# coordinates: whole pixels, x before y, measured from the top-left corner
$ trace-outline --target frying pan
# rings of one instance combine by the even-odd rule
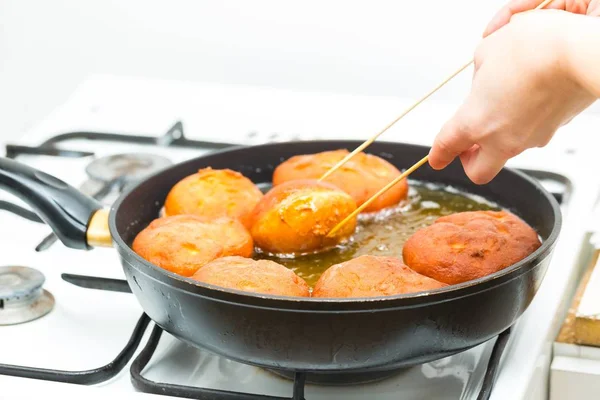
[[[130,246],[137,233],[157,217],[168,192],[176,182],[204,167],[235,169],[258,184],[270,183],[275,166],[292,156],[344,148],[351,150],[361,144],[355,141],[312,141],[279,143],[229,149],[213,153],[166,168],[124,192],[109,210],[103,210],[101,204],[58,179],[9,159],[0,159],[0,187],[18,196],[30,205],[68,247],[87,250],[95,246],[114,246],[118,252],[128,284],[147,315],[166,331],[187,343],[236,361],[281,371],[301,371],[319,375],[375,374],[432,361],[469,349],[492,338],[512,325],[529,306],[543,279],[560,230],[561,215],[558,203],[543,187],[521,172],[505,169],[488,185],[472,185],[457,160],[443,171],[434,171],[426,164],[412,175],[416,180],[446,184],[484,197],[517,214],[533,227],[544,241],[540,248],[518,263],[491,275],[470,282],[422,293],[370,298],[336,299],[299,298],[257,294],[227,289],[193,281],[154,266],[134,253]],[[396,143],[376,142],[367,151],[383,157],[400,169],[405,169],[428,153],[428,147]]]

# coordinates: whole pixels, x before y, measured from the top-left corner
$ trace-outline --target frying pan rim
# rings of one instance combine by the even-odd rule
[[[306,141],[292,141],[281,143],[266,143],[254,145],[243,145],[230,147],[205,154],[167,167],[126,188],[110,208],[109,219],[109,228],[113,242],[119,250],[126,253],[120,254],[122,258],[132,258],[137,262],[129,264],[134,268],[145,275],[157,279],[154,275],[173,281],[189,285],[190,289],[195,288],[212,293],[239,296],[241,301],[236,303],[245,303],[243,299],[259,301],[271,301],[275,304],[285,302],[291,305],[304,305],[328,303],[343,305],[359,304],[369,303],[375,305],[383,305],[387,303],[410,302],[428,298],[429,302],[437,302],[447,297],[454,298],[462,297],[464,293],[479,292],[478,287],[485,291],[489,285],[493,286],[498,279],[506,278],[500,284],[513,278],[507,276],[514,274],[518,276],[517,272],[527,266],[534,267],[537,261],[541,261],[547,257],[552,250],[558,238],[562,225],[562,215],[559,204],[551,194],[532,178],[522,172],[512,168],[504,167],[500,173],[511,173],[524,180],[537,189],[550,204],[554,218],[554,224],[548,237],[539,248],[521,260],[495,273],[473,280],[428,291],[387,296],[347,298],[323,298],[283,296],[248,292],[235,289],[223,288],[181,276],[161,268],[145,260],[131,249],[123,239],[118,231],[116,218],[119,208],[128,197],[143,184],[175,169],[182,168],[183,165],[196,163],[203,158],[250,149],[255,149],[259,151],[266,148],[283,145],[306,144]],[[343,147],[362,144],[356,140],[315,140],[310,143],[319,143],[327,145],[339,145]],[[382,141],[377,141],[379,145],[400,146],[407,146],[426,151],[429,147],[409,143]],[[190,290],[194,294],[217,300],[216,296],[211,296]],[[145,270],[138,269],[138,265],[143,265]],[[520,272],[527,272],[527,268]]]

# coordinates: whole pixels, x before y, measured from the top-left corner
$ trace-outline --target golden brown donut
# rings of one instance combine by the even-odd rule
[[[287,253],[300,254],[314,252],[333,247],[352,235],[356,226],[356,218],[348,222],[332,237],[326,237],[330,230],[356,209],[356,205],[353,199],[347,194],[333,185],[313,180],[290,181],[275,187],[266,194],[257,205],[253,212],[251,220],[251,234],[256,245],[265,252],[276,254]]]
[[[263,195],[255,184],[240,173],[227,169],[216,170],[209,167],[201,170],[181,180],[173,186],[167,196],[165,203],[165,215],[170,216],[184,214],[189,214],[212,218],[227,216],[226,217],[237,218],[249,229],[248,219],[251,212]]]
[[[360,152],[356,155],[325,180],[333,184],[352,196],[358,207],[371,197],[401,173],[397,168],[385,160],[377,156]],[[349,152],[344,149],[329,151],[314,154],[294,156],[279,165],[275,170],[273,176],[273,184],[278,185],[289,181],[303,179],[318,179],[346,156]],[[364,212],[374,212],[395,205],[408,196],[408,183],[405,179],[395,185],[386,192],[375,199],[369,206],[365,208]]]
[[[387,296],[426,291],[441,288],[447,285],[417,273],[404,265],[399,258],[365,255],[342,263],[334,265],[325,271],[317,282],[312,294],[313,297],[340,298],[370,297]]]
[[[249,233],[241,223],[234,219],[224,217],[212,220],[192,215],[179,215],[156,219],[137,235],[133,243],[132,248],[138,255],[150,262],[162,268],[183,276],[190,276],[207,263],[219,257],[231,255],[250,257],[253,252],[253,242]]]
[[[475,211],[458,213],[439,218],[430,226],[419,230],[408,239],[403,248],[404,262],[415,271],[444,283],[457,284],[483,277],[503,269],[521,260],[537,249],[541,244],[537,234],[532,228],[515,215],[505,211]]]
[[[222,287],[257,293],[296,297],[310,297],[309,287],[305,281],[289,269],[275,262],[267,260],[256,260],[234,256],[217,259],[200,268],[191,278],[198,281],[207,283]]]

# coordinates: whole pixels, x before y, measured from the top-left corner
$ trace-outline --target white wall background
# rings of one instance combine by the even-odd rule
[[[325,1],[305,0],[301,2],[257,0],[204,1],[200,0],[151,1],[145,0],[0,0],[0,139],[18,136],[63,101],[89,73],[104,73],[181,80],[240,83],[298,90],[345,92],[367,95],[417,97],[470,58],[487,22],[504,0],[417,1],[413,0],[375,1]],[[470,77],[467,72],[449,89],[439,94],[439,98],[459,102],[468,88]]]

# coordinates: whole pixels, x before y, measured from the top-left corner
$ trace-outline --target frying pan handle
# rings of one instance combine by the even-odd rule
[[[64,182],[48,174],[7,158],[0,158],[0,188],[20,198],[35,210],[42,220],[50,226],[61,241],[68,247],[79,249],[90,249],[86,237],[87,227],[93,215],[102,208],[102,204],[91,198]]]

